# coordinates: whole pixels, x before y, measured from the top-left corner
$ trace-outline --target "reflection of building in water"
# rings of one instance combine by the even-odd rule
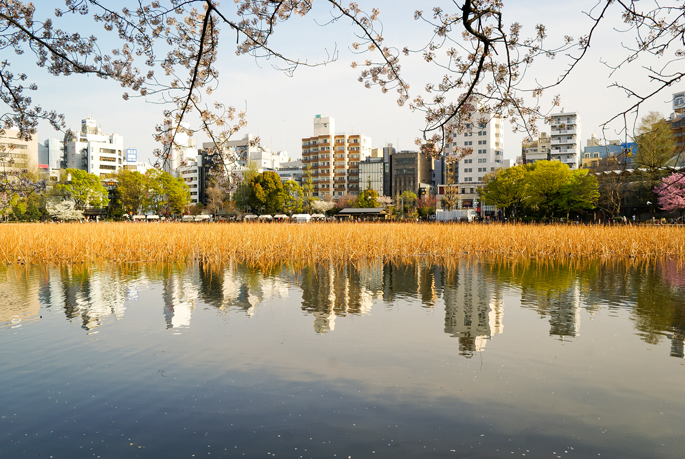
[[[471,356],[476,352],[484,350],[487,340],[493,336],[503,332],[503,302],[496,282],[488,282],[483,273],[480,266],[463,266],[448,273],[443,278],[444,286],[445,320],[445,333],[458,338],[460,355]]]
[[[672,357],[685,358],[685,305],[679,304],[675,307],[671,328],[672,334],[670,337],[671,341],[671,350],[670,354]]]
[[[166,324],[166,328],[180,329],[189,327],[192,311],[195,307],[195,303],[199,295],[199,273],[195,270],[189,270],[187,271],[172,271],[164,282],[163,294],[162,295],[164,303],[164,313]]]
[[[579,337],[580,321],[581,295],[579,281],[575,279],[558,289],[547,288],[551,285],[561,285],[552,283],[541,275],[536,283],[522,285],[521,302],[522,306],[535,309],[542,317],[549,316],[550,330],[550,335],[559,336],[563,341],[563,337]]]
[[[404,296],[415,297],[417,294],[425,307],[432,307],[435,303],[438,297],[438,292],[442,289],[441,270],[436,266],[430,266],[420,263],[415,263],[410,265],[400,265],[388,264],[383,267],[383,298],[385,302],[393,302],[396,298],[406,297]]]
[[[126,278],[116,270],[92,270],[81,268],[63,267],[49,270],[40,290],[40,297],[43,302],[53,308],[63,308],[65,315],[70,319],[80,318],[84,329],[91,330],[101,325],[105,318],[112,316],[116,319],[122,318],[126,307],[125,303],[128,297],[133,296],[134,284],[130,284],[134,279]]]
[[[336,316],[357,315],[365,314],[371,310],[374,298],[380,298],[383,277],[381,265],[368,265],[358,268],[350,265],[338,266],[332,264],[328,266],[319,265],[305,268],[301,274],[302,302],[302,309],[312,313],[315,319],[314,328],[317,333],[323,333],[334,330]]]
[[[13,327],[19,327],[24,322],[38,317],[40,310],[38,273],[29,271],[24,269],[19,269],[7,268],[0,276],[0,325],[8,324]]]
[[[221,310],[228,310],[232,308],[242,309],[250,316],[254,314],[254,308],[264,301],[275,298],[287,298],[289,293],[289,285],[292,281],[292,272],[284,269],[277,273],[265,273],[259,270],[240,265],[238,266],[228,266],[220,271],[205,268],[201,266],[199,270],[200,280],[200,297],[202,301]]]

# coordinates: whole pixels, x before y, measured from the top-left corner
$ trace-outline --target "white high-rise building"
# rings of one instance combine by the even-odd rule
[[[180,168],[186,166],[191,162],[197,159],[198,152],[196,146],[195,139],[182,131],[178,131],[174,139],[174,146],[165,145],[164,148],[168,153],[168,157],[163,164],[162,169],[170,174],[174,177],[181,177],[181,172]],[[181,125],[186,128],[188,127],[185,123]]]
[[[572,169],[578,169],[581,159],[581,123],[580,116],[575,112],[564,112],[563,108],[561,113],[551,114],[551,152],[550,156],[552,160],[558,160],[567,165]]]
[[[123,156],[124,144],[123,137],[117,134],[104,134],[92,118],[82,120],[81,131],[74,134],[73,138],[67,140],[65,155],[66,155],[66,167],[84,170],[100,177],[105,177],[118,171],[123,168]]]
[[[457,162],[454,178],[451,182],[457,185],[460,200],[459,208],[478,208],[478,188],[483,187],[483,179],[485,175],[503,167],[508,167],[508,163],[504,161],[503,123],[500,117],[474,110],[465,124],[463,130],[453,133],[451,142],[446,142],[444,150],[447,157],[451,155],[461,156],[465,148],[470,151]],[[446,173],[453,173],[449,169]]]
[[[197,204],[200,200],[200,175],[201,161],[198,161],[198,152],[194,138],[183,131],[176,132],[173,146],[165,146],[165,150],[169,152],[168,157],[164,162],[162,166],[163,170],[175,178],[182,178],[186,183],[190,189],[190,200],[191,204]],[[182,127],[188,128],[188,124],[182,123]]]
[[[460,133],[453,133],[452,141],[444,147],[447,155],[456,154],[460,149],[470,149],[471,153],[463,157],[458,163],[458,182],[466,184],[481,184],[484,175],[503,166],[503,135],[502,122],[499,117],[475,112],[470,117],[471,121],[465,125],[464,131]]]

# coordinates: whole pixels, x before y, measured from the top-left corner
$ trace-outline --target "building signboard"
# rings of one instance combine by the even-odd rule
[[[137,160],[137,149],[127,149],[126,152],[126,156],[127,162],[136,162]]]

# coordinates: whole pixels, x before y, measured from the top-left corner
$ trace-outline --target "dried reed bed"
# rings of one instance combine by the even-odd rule
[[[242,262],[254,266],[272,266],[284,263],[294,266],[325,262],[344,262],[361,263],[370,261],[403,262],[419,257],[428,262],[441,263],[456,259],[462,259],[610,260],[622,259],[650,260],[664,257],[685,261],[685,228],[670,226],[637,226],[495,225],[461,224],[452,225],[399,223],[379,224],[368,223],[314,224],[166,224],[101,223],[97,224],[0,224],[0,264],[75,264],[97,262],[132,263],[184,263],[200,261],[204,263],[220,265],[229,262]]]

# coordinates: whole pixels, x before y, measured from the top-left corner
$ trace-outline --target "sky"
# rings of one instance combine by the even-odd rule
[[[272,44],[286,54],[318,63],[337,49],[337,59],[327,65],[313,68],[299,67],[292,77],[272,67],[272,62],[235,55],[235,35],[224,33],[219,53],[219,86],[213,95],[223,102],[247,113],[248,125],[233,138],[241,138],[248,133],[259,136],[263,145],[274,150],[286,150],[292,159],[301,157],[301,139],[312,135],[312,120],[316,114],[335,118],[337,131],[371,136],[374,149],[392,143],[397,149],[416,149],[415,142],[424,126],[423,114],[397,105],[395,93],[382,94],[378,88],[366,89],[357,79],[360,70],[351,68],[351,61],[367,58],[353,55],[351,44],[356,40],[354,27],[345,21],[324,26],[330,17],[330,8],[319,0],[310,14],[278,25]],[[16,57],[3,50],[16,72],[23,71],[40,86],[33,99],[43,107],[64,113],[68,128],[78,130],[82,119],[90,115],[105,132],[122,134],[126,148],[137,148],[140,160],[149,161],[158,145],[153,138],[154,126],[162,120],[163,105],[155,98],[122,100],[123,89],[115,82],[87,76],[52,77],[37,67],[33,56]],[[625,48],[633,43],[634,34],[623,32],[617,8],[611,8],[606,23],[601,25],[589,52],[569,79],[543,96],[542,107],[551,108],[551,98],[558,93],[564,110],[578,112],[582,120],[582,146],[593,133],[601,137],[600,124],[634,103],[620,90],[607,87],[617,81],[646,94],[656,85],[650,82],[643,67],[664,64],[656,60],[632,63],[613,73],[607,64],[617,63],[627,55]],[[548,44],[560,43],[564,35],[578,37],[588,32],[591,23],[585,14],[592,9],[597,1],[546,2],[518,0],[505,2],[504,22],[521,22],[524,36],[533,33],[535,23],[543,23],[548,28]],[[431,5],[451,6],[450,1],[362,0],[358,4],[364,9],[379,8],[385,43],[393,47],[418,49],[429,40],[431,31],[428,25],[413,19],[417,3],[423,4],[427,14]],[[435,66],[425,63],[417,54],[401,60],[404,76],[411,86],[411,97],[422,94],[426,83],[438,79],[441,74]],[[563,55],[534,65],[526,74],[527,85],[553,82],[570,61]],[[58,23],[59,27],[96,35],[103,50],[115,43],[100,27],[85,18],[69,17]],[[671,111],[671,94],[685,88],[685,83],[659,94],[645,104],[640,116],[654,109],[668,117]],[[524,134],[505,131],[504,157],[513,160],[519,155]],[[37,19],[52,16],[56,0],[34,1]],[[614,123],[604,134],[608,139],[625,138],[621,123]],[[37,139],[63,136],[47,125],[40,125]],[[233,8],[233,2],[225,1],[222,8]],[[540,122],[540,129],[549,133],[549,127]],[[198,146],[207,139],[196,136]],[[124,1],[111,2],[119,9]]]

